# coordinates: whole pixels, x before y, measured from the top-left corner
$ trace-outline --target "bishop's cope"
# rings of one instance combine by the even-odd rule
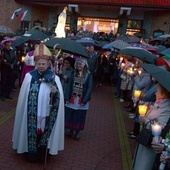
[[[51,53],[45,45],[41,43],[36,48],[34,52],[35,69],[27,73],[22,84],[19,95],[17,105],[12,140],[13,144],[13,148],[17,150],[17,153],[25,153],[27,159],[32,160],[43,159],[45,154],[45,150],[52,155],[57,155],[59,151],[64,149],[64,101],[63,92],[60,80],[58,76],[53,74],[52,70],[48,70],[48,63],[51,57]]]

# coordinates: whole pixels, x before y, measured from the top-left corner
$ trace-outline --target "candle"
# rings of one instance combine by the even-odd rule
[[[139,90],[134,90],[134,96],[135,98],[139,98],[141,94],[141,91]]]
[[[120,61],[124,60],[123,59],[123,57],[120,57]]]
[[[24,62],[25,58],[25,56],[22,56],[21,59],[22,62]]]
[[[152,127],[152,134],[155,136],[160,136],[162,128],[162,126],[157,123],[155,123],[151,125]]]
[[[147,106],[145,105],[140,105],[138,106],[139,108],[139,112],[140,116],[144,116],[146,114],[147,110]]]
[[[124,68],[125,64],[126,63],[121,63],[121,68]]]
[[[132,75],[134,72],[132,67],[131,67],[127,69],[127,74]]]
[[[159,137],[161,133],[162,129],[162,126],[157,123],[155,123],[151,125],[152,129],[152,133],[154,136],[154,140],[155,142],[159,142]]]
[[[138,71],[139,76],[142,72],[141,70],[138,70]]]

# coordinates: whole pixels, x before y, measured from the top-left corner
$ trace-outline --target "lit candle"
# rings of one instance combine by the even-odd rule
[[[154,136],[154,138],[155,142],[159,142],[159,136],[161,135],[162,127],[162,126],[157,123],[155,123],[151,125],[152,129],[152,133]]]
[[[134,72],[132,67],[131,67],[127,69],[127,74],[132,75]]]
[[[139,98],[141,94],[141,91],[139,90],[134,90],[134,96],[135,98]]]
[[[138,71],[139,76],[142,72],[141,70],[138,70]]]
[[[120,61],[124,60],[123,59],[123,57],[120,57]]]
[[[21,59],[22,62],[24,62],[25,58],[25,56],[22,56]]]
[[[140,116],[144,116],[146,114],[147,110],[147,106],[145,105],[140,105],[138,106],[139,108],[139,112]]]
[[[121,68],[124,68],[125,64],[126,63],[121,63]]]

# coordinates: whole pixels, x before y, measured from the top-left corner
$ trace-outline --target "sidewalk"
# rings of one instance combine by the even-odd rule
[[[127,131],[131,131],[133,126],[133,120],[129,119],[127,113],[123,109],[123,104],[119,102],[119,100],[114,98],[113,91],[113,87],[109,86],[102,86],[98,88],[95,88],[92,95],[92,99],[90,103],[90,108],[87,114],[87,117],[85,129],[81,134],[80,133],[81,137],[79,141],[75,141],[72,139],[65,137],[65,147],[64,151],[59,152],[58,156],[53,156],[48,160],[47,165],[47,170],[115,170],[129,170],[131,165],[132,157],[134,151],[135,141],[131,139],[129,141],[126,135]],[[13,92],[11,96],[15,99],[11,100],[7,100],[4,102],[0,101],[0,148],[1,152],[0,157],[0,170],[42,170],[45,165],[42,163],[34,163],[26,162],[23,155],[17,154],[15,150],[12,149],[12,143],[11,141],[13,128],[15,109],[17,101],[18,94],[19,88],[17,92]]]

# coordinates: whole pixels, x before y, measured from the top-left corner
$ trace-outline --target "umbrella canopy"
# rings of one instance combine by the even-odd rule
[[[43,40],[47,38],[48,38],[50,37],[41,31],[37,30],[29,30],[31,31],[27,31],[23,36],[29,38],[29,40],[37,40],[38,39]]]
[[[148,43],[152,45],[160,45],[162,41],[163,40],[157,39],[153,39],[148,42]]]
[[[143,35],[145,34],[143,34],[139,32],[138,32],[133,35],[140,38],[145,36]]]
[[[169,48],[165,49],[165,50],[161,52],[161,54],[170,56],[170,48]]]
[[[152,63],[150,64],[155,64],[157,59],[157,56],[146,50],[142,48],[138,47],[127,47],[127,48],[120,50],[119,53],[128,55],[136,57],[145,62]]]
[[[135,36],[120,36],[116,39],[121,40],[122,40],[128,43],[135,43],[140,42],[140,38],[139,38]]]
[[[115,48],[120,50],[126,48],[126,47],[130,47],[130,44],[127,43],[121,40],[116,40],[108,44],[106,44],[101,48],[106,49],[110,49]]]
[[[164,55],[166,56],[161,57],[169,61],[170,60],[170,56],[168,55]]]
[[[156,55],[158,54],[158,53],[157,49],[153,48],[144,47],[144,49]]]
[[[81,44],[85,47],[90,46],[94,46],[96,43],[93,41],[95,40],[82,38],[75,41]]]
[[[9,28],[5,26],[0,25],[0,33],[5,35],[10,34],[14,35],[15,33]]]
[[[36,30],[32,30],[25,33],[25,34],[15,40],[12,44],[13,47],[16,47],[28,41],[28,40],[32,40],[34,41],[39,40],[43,40],[47,38],[49,38],[49,36],[45,34],[41,31]]]
[[[55,46],[53,45],[60,44],[63,51],[68,53],[84,57],[88,58],[89,57],[86,50],[85,49],[81,44],[73,40],[66,38],[55,38],[51,39],[43,43],[48,47],[54,48],[53,47]]]
[[[39,26],[35,26],[30,30],[37,30],[42,31],[43,29],[43,27]]]
[[[151,64],[142,64],[142,67],[153,77],[167,90],[170,92],[170,72],[167,71],[155,65]]]
[[[161,54],[161,52],[167,49],[165,46],[160,45],[156,45],[152,47],[155,48],[158,52],[158,54]]]
[[[170,34],[164,34],[160,36],[158,37],[160,38],[169,38],[170,36]]]

